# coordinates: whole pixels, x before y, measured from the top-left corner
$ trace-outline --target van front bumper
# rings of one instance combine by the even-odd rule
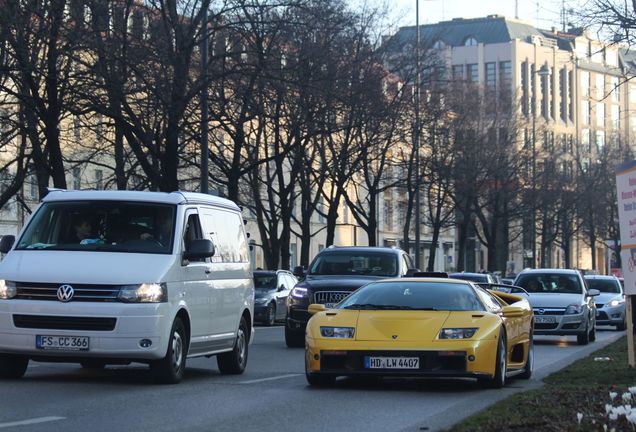
[[[36,358],[55,358],[61,361],[65,358],[73,359],[86,358],[118,359],[136,361],[152,360],[163,358],[167,351],[168,337],[172,323],[170,313],[171,309],[169,303],[140,304],[71,302],[67,303],[52,301],[15,300],[0,300],[0,353],[21,354]],[[72,336],[89,338],[89,347],[88,351],[42,349],[35,346],[37,335],[48,336]],[[146,347],[141,346],[141,340],[151,341],[150,345]]]

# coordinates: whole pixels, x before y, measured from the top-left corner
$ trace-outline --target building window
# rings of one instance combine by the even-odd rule
[[[619,102],[620,100],[620,85],[619,78],[617,77],[612,77],[611,80],[611,84],[612,88],[611,92],[612,96],[611,98],[613,102]]]
[[[465,46],[475,46],[479,43],[478,42],[475,38],[471,36],[466,39],[464,43]]]
[[[600,128],[604,128],[605,126],[605,106],[603,102],[601,102],[596,104],[596,126]]]
[[[587,152],[591,152],[590,131],[589,129],[582,129],[581,142],[582,149]]]
[[[485,72],[486,84],[489,88],[494,89],[496,85],[496,63],[492,62],[487,62],[489,63],[485,63]]]
[[[596,97],[598,100],[602,100],[605,96],[605,78],[603,74],[597,74],[596,77]]]
[[[589,125],[590,123],[590,102],[587,100],[585,100],[581,102],[581,106],[582,124],[585,125]]]
[[[568,112],[568,99],[569,95],[567,93],[568,88],[567,83],[567,71],[565,68],[560,70],[559,77],[560,104],[560,116],[563,121],[567,121]]]
[[[550,82],[549,77],[541,77],[541,95],[542,93],[541,102],[541,114],[545,119],[549,119],[550,106],[549,108],[550,102]]]
[[[98,169],[97,168],[94,172],[95,182],[95,188],[98,189],[103,189],[103,171]]]
[[[512,67],[510,61],[500,61],[499,64],[499,77],[501,85],[509,85],[512,81]]]
[[[452,68],[452,76],[453,80],[463,80],[464,78],[464,65],[453,65]]]
[[[527,116],[529,113],[529,95],[528,72],[528,62],[522,62],[521,65],[521,75],[520,73],[522,96],[521,103],[522,113]]]
[[[612,105],[611,110],[611,118],[612,128],[616,130],[620,129],[620,107],[617,105]]]
[[[38,184],[37,179],[35,175],[32,175],[30,179],[30,198],[34,200],[38,198]]]
[[[433,48],[439,50],[440,50],[446,47],[443,41],[439,40],[438,40],[433,44]]]
[[[605,132],[603,131],[596,131],[596,145],[598,150],[601,151],[604,149],[605,145]]]
[[[574,121],[574,105],[575,101],[574,94],[574,72],[569,70],[568,75],[568,85],[570,98],[569,105],[569,112],[568,116],[570,121]]]
[[[478,65],[476,64],[468,64],[467,67],[467,80],[473,83],[477,83],[478,81]]]
[[[589,72],[583,71],[580,76],[581,78],[581,93],[583,97],[589,97],[590,95],[590,76]]]
[[[73,187],[76,191],[77,190],[81,189],[81,171],[79,167],[75,167],[74,169],[73,167]]]

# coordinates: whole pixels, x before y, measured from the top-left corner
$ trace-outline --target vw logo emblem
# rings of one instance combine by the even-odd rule
[[[540,314],[544,314],[545,312],[545,310],[543,309],[537,309],[537,313]]]
[[[392,339],[394,339],[394,340],[398,338],[398,335],[392,335]]]
[[[74,294],[74,290],[72,286],[70,285],[65,284],[60,286],[57,291],[57,298],[62,302],[67,302],[71,300],[73,298]]]

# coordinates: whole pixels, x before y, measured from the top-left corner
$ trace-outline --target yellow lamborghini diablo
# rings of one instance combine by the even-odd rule
[[[365,285],[331,309],[325,309],[324,305],[310,305],[309,310],[313,315],[307,326],[305,355],[306,375],[309,385],[330,385],[339,376],[367,375],[394,376],[472,377],[490,387],[503,387],[507,376],[517,375],[527,379],[531,377],[533,365],[532,319],[533,313],[528,301],[519,296],[483,289],[470,282],[443,278],[402,278],[383,280]]]

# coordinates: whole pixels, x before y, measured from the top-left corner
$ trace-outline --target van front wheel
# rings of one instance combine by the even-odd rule
[[[176,318],[172,327],[166,355],[163,359],[155,361],[150,364],[151,371],[154,377],[155,382],[163,384],[175,384],[181,381],[184,374],[188,347],[185,328],[180,318]]]
[[[244,371],[247,363],[248,355],[249,334],[247,324],[244,317],[242,317],[239,326],[233,349],[229,352],[217,355],[217,364],[219,369],[222,374],[242,374]]]
[[[25,373],[27,369],[29,361],[28,357],[20,355],[0,354],[0,378],[4,378],[13,379],[21,378]]]

